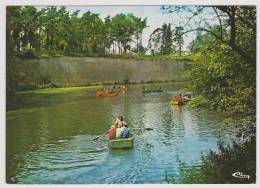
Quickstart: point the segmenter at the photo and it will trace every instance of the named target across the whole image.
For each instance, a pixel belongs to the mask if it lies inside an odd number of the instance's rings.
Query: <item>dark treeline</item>
[[[123,54],[131,52],[142,53],[144,52],[144,48],[142,45],[142,33],[144,28],[147,27],[147,20],[139,18],[131,14],[118,14],[113,17],[108,16],[103,20],[96,14],[89,12],[89,11],[82,14],[82,16],[79,15],[80,11],[76,11],[71,13],[64,7],[49,6],[40,10],[32,6],[18,7],[7,7],[7,20],[9,20],[9,27],[7,32],[9,32],[13,55],[29,58],[37,54],[42,54],[55,55],[53,54],[70,55],[83,54],[87,56],[110,54]]]
[[[71,13],[64,7],[49,6],[49,7],[38,9],[32,6],[13,6],[7,8],[7,20],[9,20],[9,30],[12,49],[15,55],[19,57],[32,58],[38,55],[70,55],[96,56],[114,54],[145,54],[149,49],[152,54],[165,55],[178,53],[179,57],[182,55],[183,37],[182,35],[183,27],[171,28],[171,24],[163,24],[162,27],[155,29],[150,36],[149,43],[147,47],[142,46],[142,36],[143,30],[147,27],[147,18],[143,19],[130,14],[126,14],[120,13],[113,17],[108,16],[104,19],[100,18],[99,14],[91,13],[90,11],[86,12],[81,15],[79,10]]]

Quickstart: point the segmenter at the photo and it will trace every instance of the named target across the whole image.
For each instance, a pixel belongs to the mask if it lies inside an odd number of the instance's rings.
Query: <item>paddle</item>
[[[152,128],[148,128],[150,127],[146,128],[132,128],[133,130],[136,129],[140,129],[138,130],[142,129],[147,130],[149,131],[154,129]]]
[[[107,134],[109,130],[107,130],[107,131],[100,135],[96,136],[93,140],[93,141],[98,139],[105,134]]]

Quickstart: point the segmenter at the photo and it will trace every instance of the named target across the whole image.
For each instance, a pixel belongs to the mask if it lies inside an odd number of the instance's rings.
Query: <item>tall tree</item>
[[[46,53],[51,55],[60,54],[66,54],[83,53],[86,55],[101,55],[108,53],[115,53],[115,48],[117,47],[120,54],[134,51],[134,46],[133,42],[136,42],[136,49],[138,53],[143,48],[141,44],[141,35],[143,30],[146,26],[146,19],[142,19],[130,14],[119,14],[113,17],[108,16],[103,21],[98,14],[91,13],[90,11],[86,12],[81,16],[79,16],[79,10],[71,13],[65,7],[49,6],[38,11],[35,7],[29,6],[17,7],[17,10],[10,15],[13,21],[13,25],[11,33],[11,37],[14,44],[13,46],[14,52],[28,58],[28,50],[34,51],[35,49],[38,54]],[[110,50],[112,45],[112,52]]]
[[[102,18],[99,18],[98,14],[91,13],[89,10],[88,12],[84,13],[81,19],[82,20],[81,22],[83,26],[85,37],[84,42],[84,46],[83,48],[86,53],[91,54],[95,54],[100,52],[104,52],[104,38],[104,24],[101,19]]]
[[[126,53],[130,48],[130,42],[132,41],[132,37],[134,33],[134,26],[131,17],[133,16],[130,14],[126,15],[121,13],[122,14],[117,14],[116,16],[112,18],[112,20],[111,24],[113,29],[112,28],[114,35],[114,39],[116,40],[118,47],[119,54],[123,53],[121,52]]]
[[[180,27],[176,27],[174,33],[174,37],[173,41],[176,42],[177,46],[178,46],[178,50],[179,54],[177,55],[181,56],[182,48],[182,47],[184,43],[183,37],[182,33],[184,29],[183,27],[179,26]]]
[[[157,52],[157,50],[160,54],[164,54],[163,55],[172,53],[174,48],[173,43],[173,37],[172,33],[171,26],[170,24],[163,24],[161,28],[156,28],[150,36],[149,41],[149,48],[153,49],[153,51]]]
[[[143,30],[147,27],[147,20],[146,18],[142,20],[142,19],[137,17],[133,15],[130,16],[134,25],[134,34],[136,46],[136,52],[139,53],[140,49],[141,51],[143,47],[142,46],[142,34]]]

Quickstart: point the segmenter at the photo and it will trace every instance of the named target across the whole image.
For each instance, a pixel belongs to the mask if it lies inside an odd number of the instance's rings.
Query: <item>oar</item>
[[[100,135],[96,136],[93,140],[93,141],[98,139],[105,134],[107,134],[109,130],[107,130],[107,131]]]
[[[144,129],[149,131],[154,129],[152,128],[148,128],[150,127],[146,128],[131,128],[133,129],[137,129],[139,130]]]

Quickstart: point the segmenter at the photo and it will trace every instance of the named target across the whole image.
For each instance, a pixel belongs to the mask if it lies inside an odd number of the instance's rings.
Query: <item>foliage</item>
[[[193,61],[191,70],[186,73],[186,77],[191,80],[190,88],[200,96],[189,104],[190,106],[203,107],[229,112],[236,114],[251,115],[255,117],[256,103],[256,63],[255,59],[256,53],[256,34],[254,29],[255,15],[255,9],[252,7],[226,6],[228,7],[213,7],[225,16],[226,21],[220,16],[220,24],[210,28],[198,28],[198,34],[196,39],[191,43],[190,48],[199,58],[195,63]],[[255,126],[247,126],[256,122],[254,120],[247,124],[246,131],[241,131],[238,138],[230,145],[225,146],[220,144],[217,152],[210,151],[207,155],[202,157],[202,166],[198,168],[192,168],[182,171],[182,177],[179,183],[255,183],[256,179],[256,145]],[[233,177],[232,174],[237,171],[250,175],[250,179],[241,179]],[[251,132],[245,139],[242,135],[246,132]],[[223,23],[231,26],[223,28]]]
[[[78,53],[92,56],[118,53],[120,54],[134,51],[138,53],[144,51],[141,40],[143,30],[147,25],[146,17],[144,20],[131,14],[119,14],[111,18],[109,16],[102,20],[98,14],[91,13],[90,11],[84,13],[81,17],[78,10],[72,13],[71,13],[64,7],[49,6],[38,11],[34,6],[18,6],[16,7],[7,7],[7,20],[10,20],[8,33],[10,34],[11,50],[13,55],[28,58],[38,57],[38,55],[47,54],[54,56],[58,54],[63,55],[69,55]],[[136,43],[135,48],[131,46],[132,41]]]
[[[173,44],[173,40],[172,38],[173,36],[170,24],[163,24],[161,28],[156,28],[150,36],[148,48],[152,49],[152,54],[162,54],[160,55],[170,54],[172,53],[174,48]]]
[[[183,43],[184,45],[183,34],[182,35],[184,28],[181,26],[180,26],[175,28],[175,32],[174,36],[175,36],[173,40],[174,41],[175,41],[179,49],[178,50],[179,56],[181,56],[182,49]]]
[[[214,49],[208,50],[207,49],[207,53],[203,53],[203,57],[201,57],[201,60],[196,62],[197,63],[192,63],[192,69],[185,75],[191,80],[191,84],[190,88],[197,93],[203,96],[207,99],[211,101],[210,107],[214,109],[237,112],[240,113],[247,113],[249,109],[254,111],[256,102],[255,77],[255,69],[251,67],[238,57],[228,46],[221,44],[216,44]],[[240,74],[238,78],[238,71]]]
[[[23,59],[34,59],[39,58],[39,57],[35,50],[33,49],[24,49],[26,50],[19,52],[21,53],[16,56],[20,58]]]
[[[204,33],[204,35],[202,31],[197,31],[196,35],[196,39],[192,41],[191,42],[188,47],[191,52],[194,53],[198,53],[203,47],[203,46],[207,45],[208,42],[212,40],[212,38],[210,34],[208,33]]]
[[[197,96],[197,97],[188,103],[187,106],[189,108],[195,108],[193,109],[198,108],[210,108],[210,104],[211,104],[209,100],[202,96]]]
[[[206,18],[202,19],[200,17],[199,22],[195,21],[193,25],[199,25],[194,28],[190,28],[183,32],[183,34],[190,32],[198,31],[202,31],[208,33],[213,37],[220,43],[224,44],[228,46],[244,61],[252,66],[256,67],[256,6],[162,6],[162,10],[167,13],[171,13],[188,12],[192,14],[192,16],[188,17],[188,21],[183,25],[190,26],[189,22],[196,19],[195,18],[200,15],[204,16],[205,12],[210,13],[206,15]],[[216,24],[209,24],[209,20],[213,18],[219,22]]]
[[[199,32],[197,38],[192,42],[191,47],[192,51],[200,56],[200,59],[192,64],[191,70],[186,74],[186,78],[191,80],[190,88],[196,93],[201,95],[206,99],[210,101],[210,108],[235,113],[248,114],[255,113],[256,103],[256,62],[252,63],[252,62],[244,59],[231,45],[221,41],[210,33],[203,33]],[[255,57],[256,53],[255,48],[256,37],[252,30],[238,20],[236,20],[236,42],[240,47],[242,49],[246,48],[246,50],[251,57]],[[221,35],[220,32],[219,26],[212,27],[210,31],[217,35]],[[221,31],[227,34],[228,29],[224,30]]]
[[[173,54],[162,55],[158,54],[156,55],[152,55],[134,54],[124,54],[120,55],[108,55],[104,57],[108,57],[114,58],[127,59],[139,60],[148,61],[167,61],[172,62],[190,62],[197,61],[199,57],[197,56],[199,55],[195,54],[184,56],[177,56]]]

